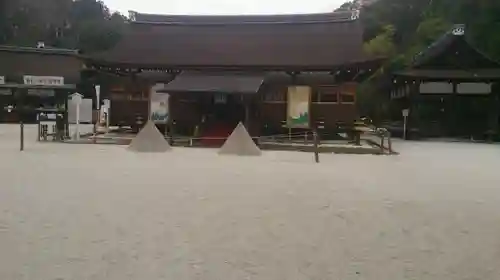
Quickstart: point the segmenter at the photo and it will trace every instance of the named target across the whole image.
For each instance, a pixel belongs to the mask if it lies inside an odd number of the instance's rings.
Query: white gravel
[[[497,280],[500,274],[500,145],[429,143],[396,142],[395,147],[401,156],[321,155],[321,164],[313,163],[313,154],[285,152],[264,152],[263,156],[250,158],[218,156],[216,150],[176,148],[173,152],[159,155],[130,153],[120,146],[43,144],[34,143],[34,132],[29,129],[25,152],[19,153],[17,127],[2,125],[0,132],[0,280],[182,280],[187,279],[220,280],[259,279],[266,280],[425,280]]]

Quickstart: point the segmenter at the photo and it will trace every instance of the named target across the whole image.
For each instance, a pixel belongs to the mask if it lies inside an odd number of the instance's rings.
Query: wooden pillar
[[[250,117],[251,119],[250,109],[251,103],[249,98],[245,98],[245,96],[242,96],[242,98],[244,105],[245,109],[245,113],[244,124],[247,130],[250,134],[250,129],[251,122]]]
[[[175,102],[175,96],[171,94],[170,93],[168,100],[168,113],[167,126],[168,134],[170,142],[170,145],[174,145],[175,123],[172,107],[173,109],[175,105],[173,105]]]
[[[416,80],[413,84],[410,85],[409,102],[409,106],[408,106],[410,110],[409,115],[407,126],[407,139],[413,140],[411,138],[411,133],[412,128],[416,128],[418,129],[420,125],[420,118],[418,108],[420,101],[420,85],[421,81],[420,80]]]
[[[500,113],[500,85],[493,83],[492,86],[492,90],[490,94],[489,101],[490,101],[489,111],[488,130],[489,128],[488,135],[488,141],[493,141],[496,135],[500,133],[499,129]]]
[[[143,90],[142,83],[140,82],[144,82],[145,87],[147,91],[146,93],[148,105],[148,114],[147,121],[149,121],[151,120],[152,110],[151,106],[152,96],[153,87],[157,86],[153,83],[146,82],[137,80],[137,77],[134,73],[133,79],[136,81],[137,85],[135,85],[139,88],[139,92]],[[141,98],[143,93],[144,92],[141,92]]]
[[[27,93],[27,89],[21,88],[13,88],[13,94],[15,99],[16,109],[15,111],[17,112],[19,121],[20,129],[20,151],[24,151],[24,119],[26,114],[25,109],[25,97]]]
[[[314,148],[314,152],[315,162],[318,163],[319,163],[319,138],[318,134],[317,129],[315,126],[313,130]]]
[[[464,124],[457,123],[458,117],[457,119],[458,110],[457,105],[458,101],[457,84],[459,84],[455,81],[452,82],[452,87],[453,91],[450,100],[447,102],[445,110],[446,110],[445,114],[446,118],[446,125],[448,129],[448,136],[456,136],[457,133],[459,133],[458,128]]]
[[[24,101],[24,96],[25,92],[22,92],[25,90],[17,89],[13,89],[14,93],[14,95],[16,98],[16,109],[18,114],[20,129],[20,151],[24,151],[24,114],[24,106],[25,108]]]

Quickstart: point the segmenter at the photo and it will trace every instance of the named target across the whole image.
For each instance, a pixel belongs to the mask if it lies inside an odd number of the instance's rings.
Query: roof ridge
[[[172,15],[152,14],[140,13],[133,11],[129,11],[129,19],[131,23],[177,25],[234,25],[257,24],[298,24],[311,23],[348,22],[358,20],[360,13],[358,9],[354,11],[343,11],[324,13],[294,14],[259,15]]]
[[[422,62],[428,55],[430,51],[444,44],[448,45],[451,41],[451,39],[457,37],[465,35],[465,24],[453,24],[448,30],[441,35],[429,45],[414,56],[412,60],[412,64],[416,66]]]
[[[487,54],[479,48],[476,45],[471,39],[466,31],[467,24],[453,24],[450,29],[438,38],[426,48],[414,56],[412,63],[412,66],[418,66],[424,62],[430,56],[432,56],[432,52],[439,48],[444,49],[448,46],[455,40],[460,38],[466,41],[466,43],[478,53],[486,59],[492,62],[500,65],[500,63]]]
[[[0,45],[0,51],[22,52],[30,52],[41,53],[62,54],[75,54],[75,55],[79,53],[79,50],[71,49],[58,48],[48,47],[41,48],[31,47],[22,46],[8,45]]]

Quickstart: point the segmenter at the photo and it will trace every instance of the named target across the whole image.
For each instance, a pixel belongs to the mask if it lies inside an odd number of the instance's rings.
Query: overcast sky
[[[111,10],[120,12],[127,15],[129,10],[145,13],[170,14],[266,14],[301,13],[310,13],[331,12],[347,0],[250,0],[104,0],[104,2]]]

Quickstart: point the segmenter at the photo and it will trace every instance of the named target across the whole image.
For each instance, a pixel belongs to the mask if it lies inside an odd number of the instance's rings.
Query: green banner
[[[287,126],[290,128],[310,128],[310,110],[311,88],[307,86],[293,86],[288,88],[287,111]]]

